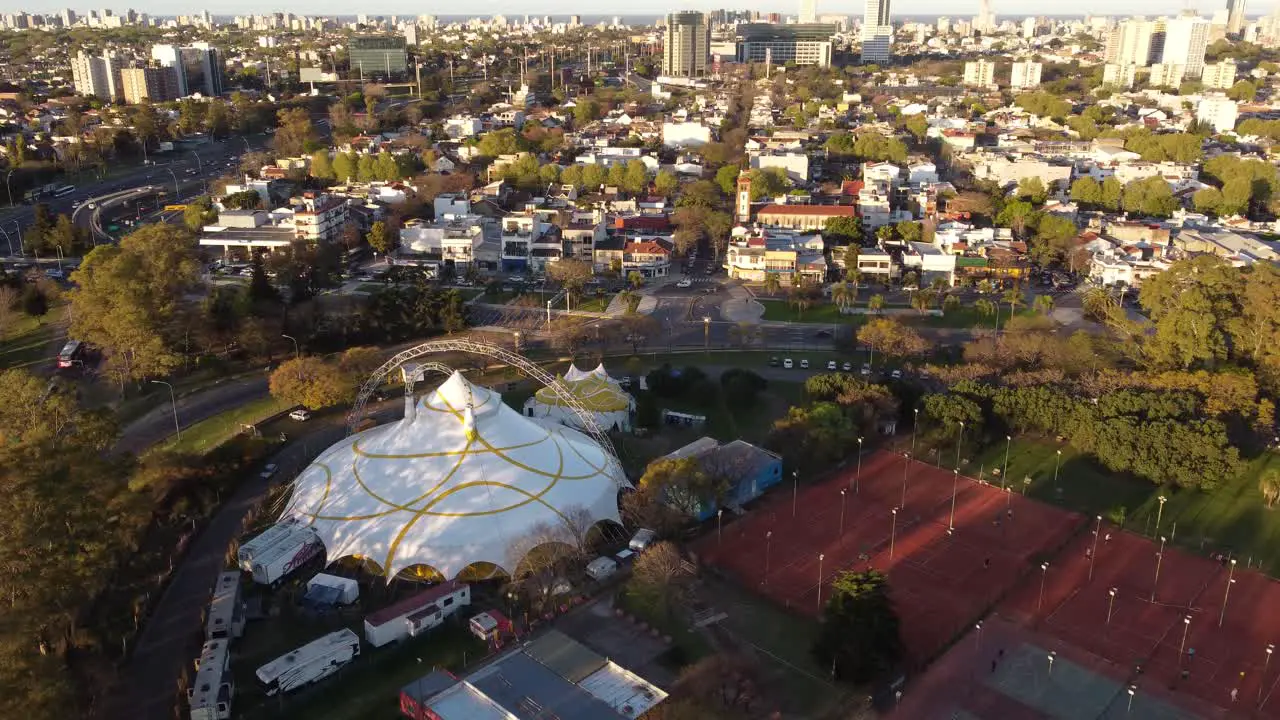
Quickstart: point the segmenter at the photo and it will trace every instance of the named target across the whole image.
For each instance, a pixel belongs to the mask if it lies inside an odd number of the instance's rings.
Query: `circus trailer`
[[[471,605],[470,586],[455,580],[442,583],[398,602],[366,617],[364,624],[366,641],[376,648],[422,634],[442,623],[445,618],[453,614],[460,608]]]
[[[269,696],[282,692],[286,693],[330,676],[360,655],[360,639],[351,629],[345,628],[319,638],[269,662],[257,669],[256,676],[263,683],[265,694]]]
[[[324,552],[324,547],[318,535],[309,527],[297,525],[289,535],[263,551],[253,563],[252,574],[253,580],[260,584],[273,585],[279,583],[283,578]]]
[[[274,545],[288,538],[299,525],[293,521],[285,521],[274,524],[253,538],[242,543],[237,552],[237,563],[244,572],[252,572],[255,558]]]

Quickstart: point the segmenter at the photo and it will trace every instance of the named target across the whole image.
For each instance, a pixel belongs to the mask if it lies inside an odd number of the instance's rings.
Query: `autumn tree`
[[[632,575],[626,586],[627,599],[652,616],[669,620],[674,614],[679,603],[684,597],[692,578],[684,568],[679,551],[672,542],[663,541],[654,544],[636,558],[632,568]]]
[[[669,505],[687,516],[697,517],[707,508],[718,505],[721,497],[728,488],[724,478],[716,477],[706,472],[697,458],[660,458],[649,463],[639,483],[641,487],[656,493]]]
[[[315,410],[349,401],[352,396],[352,389],[339,367],[314,356],[304,356],[291,359],[281,364],[269,377],[269,388],[272,396],[292,404]]]
[[[890,598],[887,577],[874,569],[858,573],[842,570],[831,583],[829,591],[831,595],[824,608],[820,627],[812,650],[818,666],[830,669],[831,677],[855,684],[865,684],[894,670],[903,656],[904,648],[900,633],[900,621]]]
[[[892,318],[876,318],[861,327],[857,334],[858,341],[887,357],[896,358],[908,357],[924,353],[929,347],[928,343],[913,329]]]
[[[594,270],[591,264],[587,261],[571,259],[563,259],[548,265],[548,277],[561,284],[569,296],[571,304],[579,300],[587,283],[594,277]]]
[[[1230,327],[1240,314],[1239,301],[1241,282],[1238,272],[1223,260],[1211,255],[1201,255],[1190,259],[1176,261],[1167,270],[1144,281],[1138,298],[1155,326],[1155,332],[1143,341],[1143,350],[1148,359],[1155,367],[1186,369],[1196,367],[1210,367],[1227,359],[1231,343]]]
[[[377,253],[385,255],[389,253],[395,246],[394,237],[384,221],[376,221],[371,226],[369,231],[366,236],[366,240],[371,248]]]
[[[273,139],[273,145],[276,152],[283,156],[299,156],[309,149],[312,144],[316,142],[317,136],[308,111],[304,108],[300,107],[278,111],[278,127]]]

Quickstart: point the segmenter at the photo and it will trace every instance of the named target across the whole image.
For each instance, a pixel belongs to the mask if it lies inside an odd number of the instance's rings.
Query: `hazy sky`
[[[457,15],[461,9],[474,9],[474,15],[569,15],[659,14],[679,10],[708,10],[716,8],[755,8],[766,11],[796,14],[799,3],[736,4],[732,2],[706,3],[683,0],[634,0],[625,4],[558,0],[504,0],[463,4],[433,2],[420,3],[409,0],[385,0],[376,3],[356,4],[339,0],[288,0],[266,3],[250,0],[224,0],[164,2],[159,0],[140,0],[129,5],[102,4],[94,8],[110,7],[119,14],[129,7],[141,12],[169,16],[206,10],[216,15],[229,15],[289,11],[302,14],[327,15],[351,15],[363,8],[370,15],[413,15],[420,14]],[[1070,5],[1077,13],[1171,15],[1185,9],[1185,5],[1174,0],[1120,0],[1116,2],[1087,0]],[[894,15],[945,15],[960,17],[975,14],[978,1],[916,0],[892,3]],[[1039,0],[992,0],[992,6],[999,17],[1016,17],[1045,13],[1045,3]],[[56,0],[11,0],[6,11],[21,9],[30,12],[55,13],[67,6],[83,14],[89,7],[61,3]],[[818,13],[859,15],[863,6],[858,1],[828,2],[818,1]],[[1254,0],[1246,7],[1249,15],[1269,14],[1278,0]],[[1226,3],[1199,2],[1190,5],[1207,17]]]

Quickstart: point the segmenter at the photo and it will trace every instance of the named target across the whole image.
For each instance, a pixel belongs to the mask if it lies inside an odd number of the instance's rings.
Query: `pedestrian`
[[[1005,651],[1002,647],[998,651],[998,658],[1002,659],[1004,655]]]
[[[1010,508],[1006,510],[1006,513],[1007,517],[1011,519],[1013,515],[1013,512],[1011,508]]]
[[[1104,538],[1104,542],[1108,543],[1111,541],[1112,537],[1111,533],[1109,532],[1105,534]]]
[[[997,661],[996,660],[992,660],[991,665],[991,672],[994,673],[996,669],[997,665]]]
[[[984,568],[985,568],[989,569],[991,561],[991,557],[986,557],[984,560]]]
[[[1238,698],[1238,688],[1233,688],[1230,694],[1232,703],[1237,702]]]
[[[1086,556],[1086,559],[1091,559],[1092,557],[1092,549],[1090,548],[1086,548],[1085,552]]]

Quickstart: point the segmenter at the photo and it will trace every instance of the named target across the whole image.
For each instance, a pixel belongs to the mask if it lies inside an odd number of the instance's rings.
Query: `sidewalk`
[[[756,300],[750,290],[745,285],[729,286],[727,293],[729,298],[720,305],[720,311],[723,318],[729,322],[758,324],[764,318],[765,309],[761,303]]]

